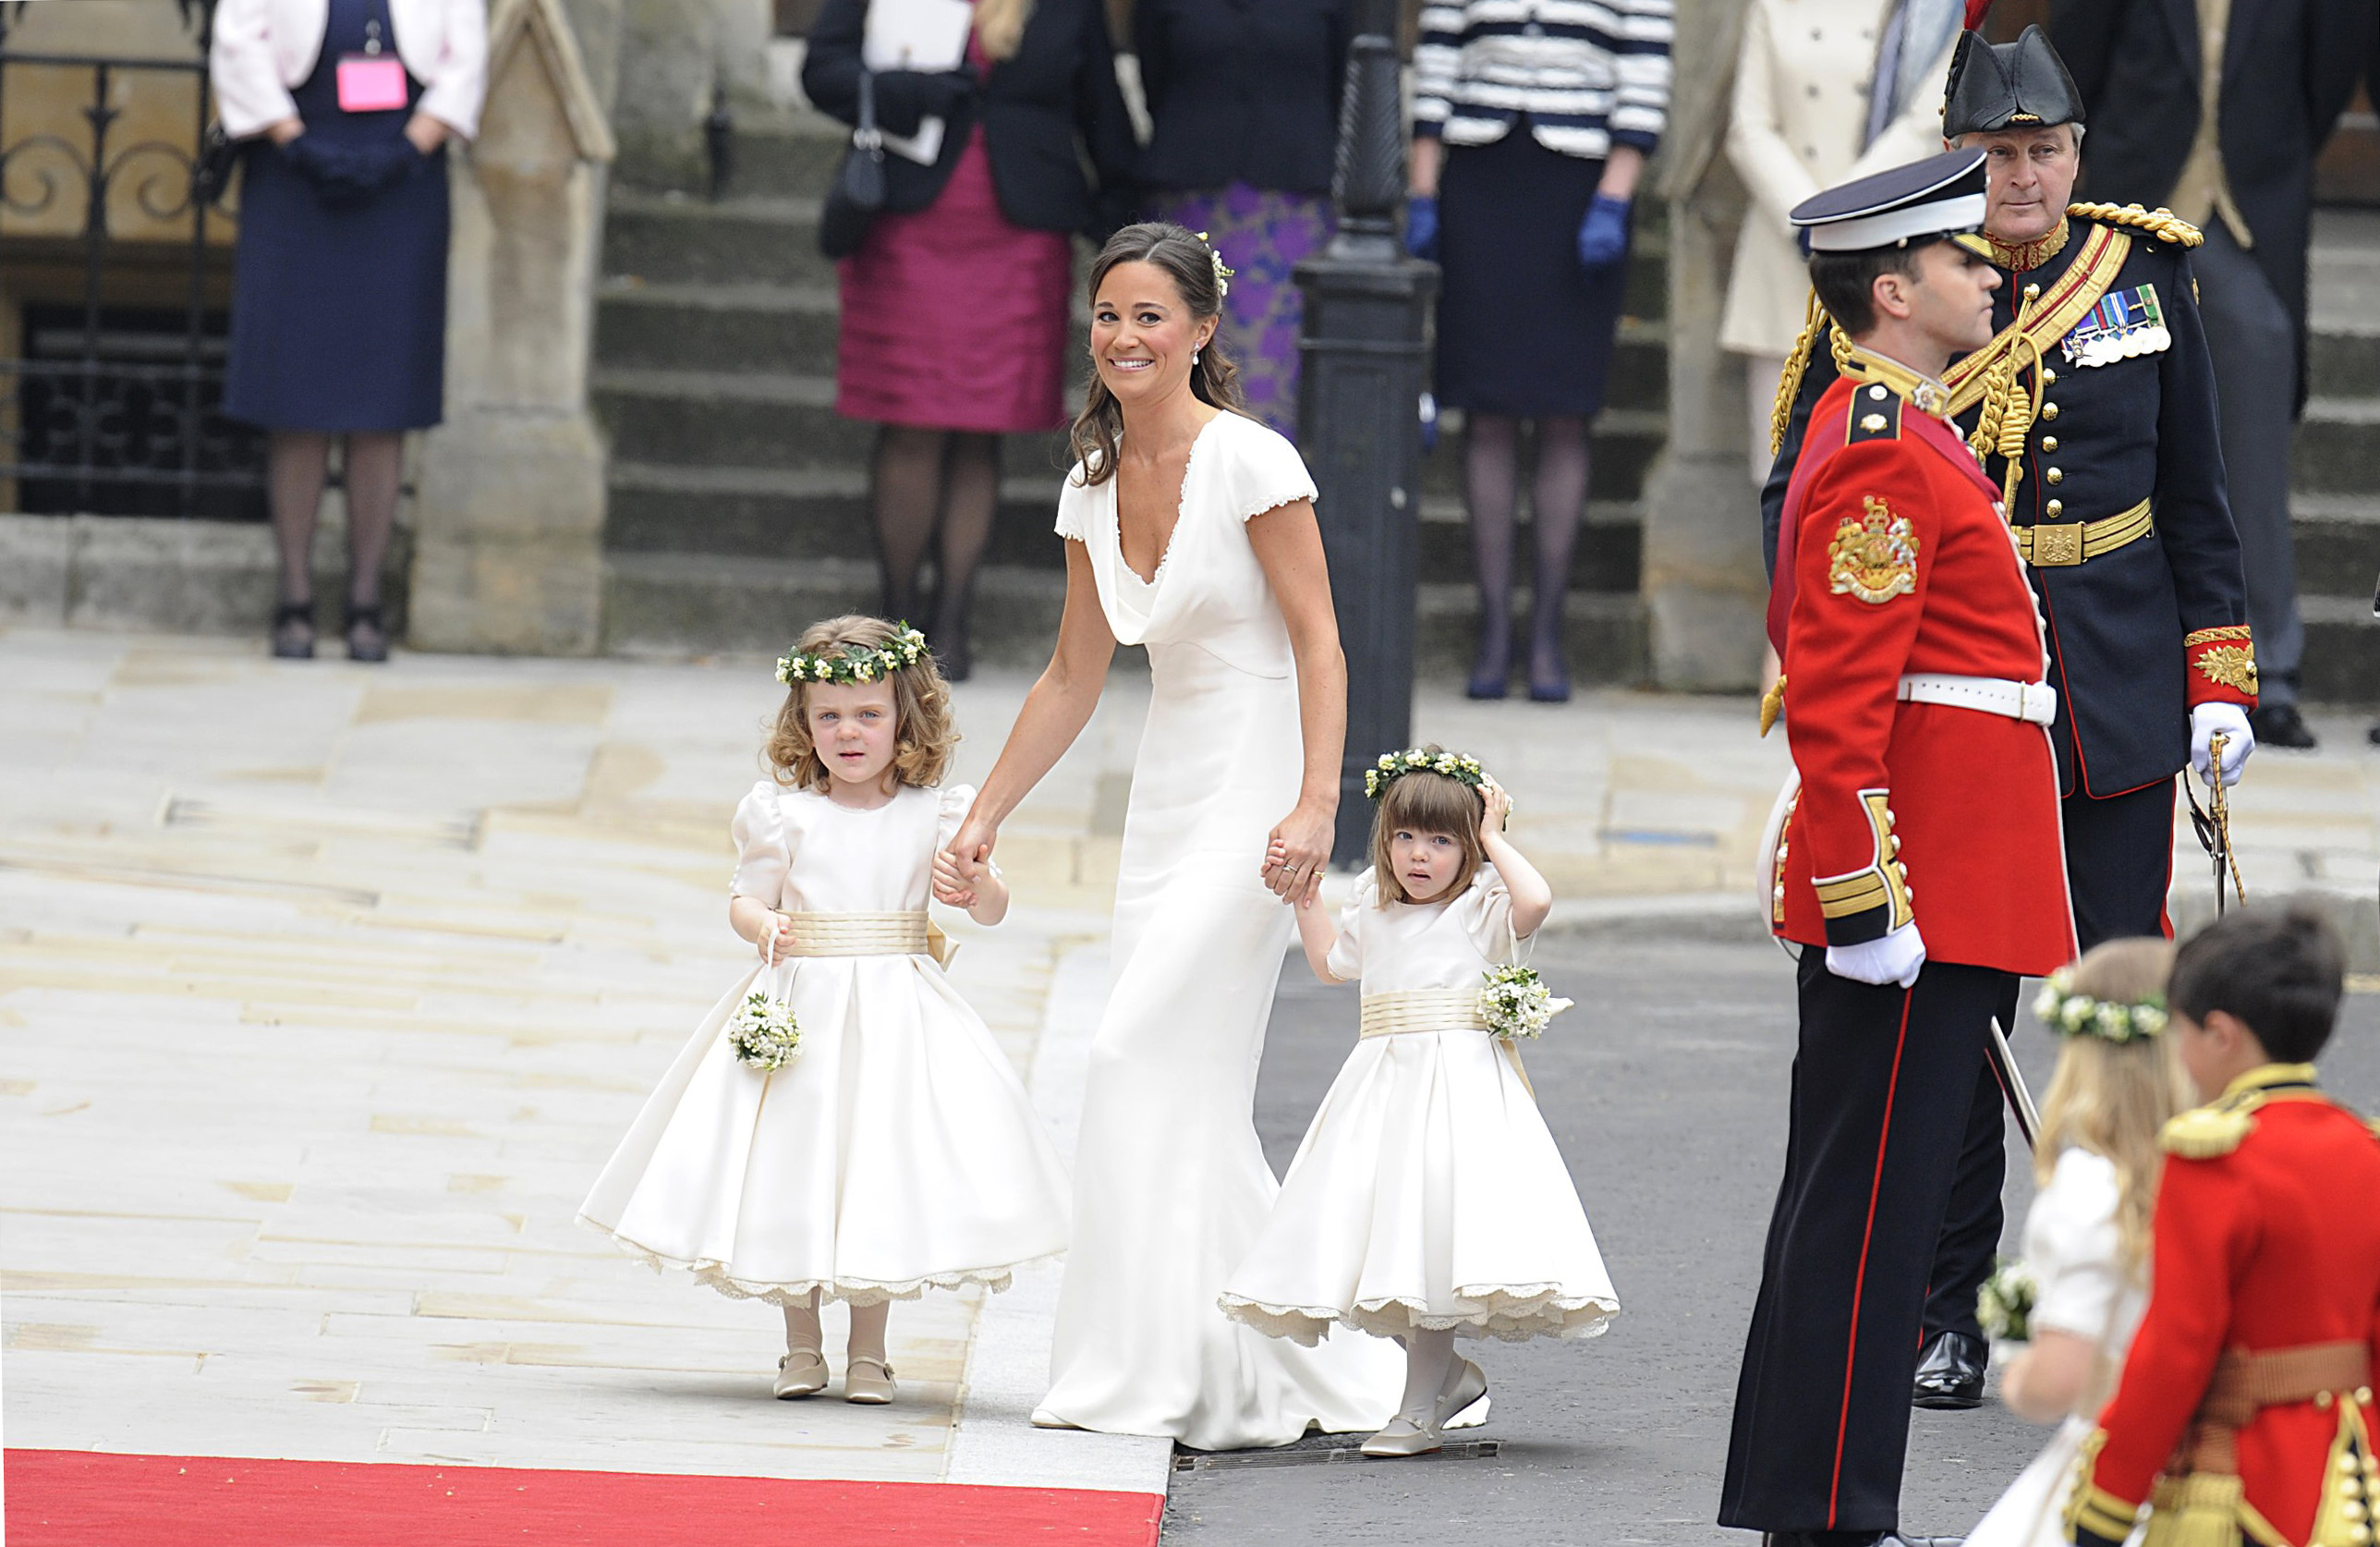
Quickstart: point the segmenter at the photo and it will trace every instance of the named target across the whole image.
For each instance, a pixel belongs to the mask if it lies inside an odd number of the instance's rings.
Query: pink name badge
[[[407,106],[407,76],[401,60],[385,55],[350,55],[340,59],[336,71],[337,100],[340,110],[352,113],[385,111]]]

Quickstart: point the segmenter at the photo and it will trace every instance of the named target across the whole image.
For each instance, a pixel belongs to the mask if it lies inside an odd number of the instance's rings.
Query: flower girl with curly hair
[[[1366,780],[1377,805],[1371,858],[1335,928],[1310,887],[1294,910],[1307,962],[1325,982],[1362,981],[1362,1033],[1312,1121],[1257,1245],[1229,1277],[1220,1301],[1225,1313],[1268,1334],[1311,1346],[1336,1324],[1404,1344],[1408,1375],[1398,1415],[1362,1446],[1367,1456],[1408,1456],[1441,1449],[1443,1430],[1485,1419],[1488,1382],[1477,1365],[1454,1354],[1456,1337],[1597,1336],[1620,1308],[1579,1199],[1523,1072],[1512,1036],[1535,1036],[1564,1001],[1551,1000],[1517,958],[1551,907],[1551,888],[1503,834],[1512,801],[1474,760],[1430,747],[1385,755]]]
[[[779,1399],[809,1396],[829,1385],[819,1310],[821,1296],[850,1305],[845,1400],[882,1405],[895,1395],[885,1346],[889,1301],[975,1282],[1004,1289],[1014,1267],[1066,1247],[1068,1179],[1018,1077],[979,1017],[943,976],[944,944],[926,910],[935,888],[989,926],[1005,916],[1008,890],[989,865],[961,871],[941,853],[972,803],[970,787],[939,788],[955,741],[948,689],[920,633],[876,618],[845,615],[813,626],[778,666],[788,691],[763,754],[771,773],[745,796],[733,821],[738,858],[728,921],[759,960],[704,1020],[654,1091],[583,1205],[581,1215],[655,1266],[681,1267],[728,1297],[765,1299],[783,1308],[787,1345],[773,1387]]]
[[[1970,1547],[2061,1547],[2068,1541],[2064,1512],[2079,1451],[2110,1395],[2147,1303],[2152,1218],[2164,1159],[2158,1138],[2168,1120],[2194,1102],[2167,1026],[2166,990],[2175,947],[2163,939],[2130,938],[2107,941],[2047,979],[2034,1011],[2062,1044],[2042,1110],[2034,1163],[2038,1187],[2023,1231],[2024,1273],[2013,1291],[2006,1269],[1985,1286],[1987,1302],[2032,1301],[2021,1327],[1992,1327],[1996,1341],[2024,1344],[2002,1370],[2000,1399],[2022,1419],[2059,1426],[2049,1443],[1966,1539]]]

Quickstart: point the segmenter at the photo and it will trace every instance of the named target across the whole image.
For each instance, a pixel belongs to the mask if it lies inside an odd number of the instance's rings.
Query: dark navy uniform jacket
[[[2168,779],[2189,761],[2189,708],[2204,700],[2254,703],[2240,546],[2228,505],[2217,432],[2216,385],[2184,247],[2124,225],[2131,246],[2108,290],[2136,303],[2153,300],[2168,337],[2163,347],[2095,364],[2079,364],[2058,345],[2045,348],[2044,405],[2027,437],[2022,474],[2009,518],[2013,525],[2105,520],[2149,500],[2154,530],[2138,540],[2070,566],[2027,566],[2047,625],[2051,681],[2059,694],[2053,733],[2062,793],[2108,797]],[[1784,444],[1763,491],[1764,550],[1773,577],[1780,510],[1814,403],[1837,376],[1826,338],[1813,348]],[[1995,298],[1995,323],[2008,328],[2028,285],[2050,293],[2097,222],[2072,214],[2065,248],[2035,267],[2005,276]],[[1995,482],[2004,481],[2005,462],[1995,454],[1985,467]],[[1962,432],[1975,428],[1976,408],[1960,417]]]

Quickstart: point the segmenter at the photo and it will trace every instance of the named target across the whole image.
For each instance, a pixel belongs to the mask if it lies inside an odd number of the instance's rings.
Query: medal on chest
[[[2163,351],[2172,343],[2153,283],[2126,291],[2111,289],[2099,299],[2064,337],[2059,347],[2069,363],[2080,367],[2102,366],[2127,358]]]

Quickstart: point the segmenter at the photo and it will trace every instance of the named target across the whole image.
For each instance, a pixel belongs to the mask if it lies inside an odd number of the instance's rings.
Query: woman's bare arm
[[[1072,745],[1096,708],[1117,642],[1099,602],[1087,549],[1080,541],[1066,542],[1067,591],[1057,641],[1050,662],[1031,689],[994,765],[949,848],[952,854],[970,861],[989,858],[1001,824]]]
[[[1304,758],[1301,792],[1294,810],[1274,829],[1264,880],[1284,901],[1295,898],[1330,860],[1345,737],[1347,671],[1337,628],[1325,554],[1312,503],[1302,498],[1257,515],[1247,522],[1249,539],[1283,615],[1296,662]]]

